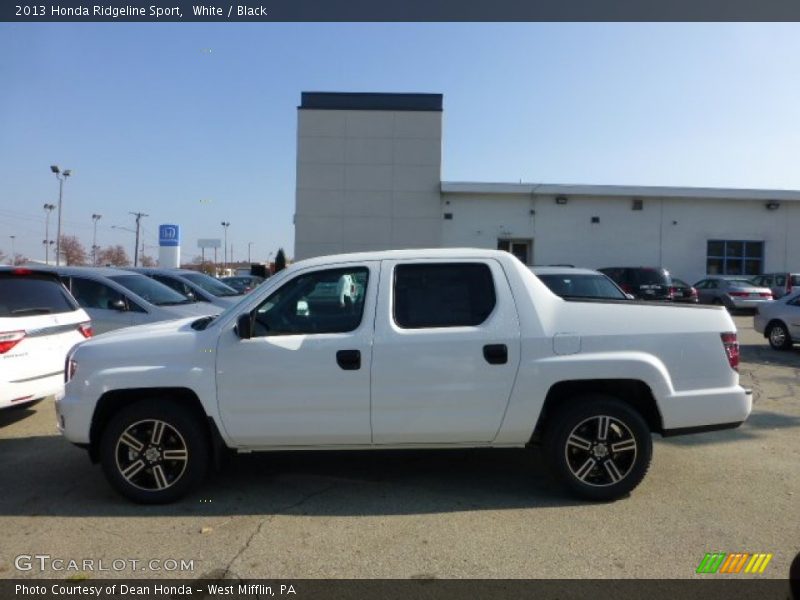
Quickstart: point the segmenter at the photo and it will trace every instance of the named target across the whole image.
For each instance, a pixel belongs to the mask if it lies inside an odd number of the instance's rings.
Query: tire
[[[782,321],[775,321],[769,325],[766,331],[766,336],[771,347],[776,350],[784,351],[792,349],[793,342],[787,327]]]
[[[100,459],[104,473],[114,489],[125,497],[135,502],[145,504],[162,504],[176,501],[202,482],[207,473],[210,457],[208,433],[205,424],[186,408],[166,400],[147,399],[125,407],[113,416],[103,431],[100,440]]]
[[[627,495],[642,481],[648,471],[652,455],[652,437],[648,425],[637,411],[619,399],[609,396],[597,395],[569,400],[570,406],[556,413],[552,418],[545,433],[545,451],[551,468],[564,485],[574,494],[582,498],[597,501],[611,501]]]

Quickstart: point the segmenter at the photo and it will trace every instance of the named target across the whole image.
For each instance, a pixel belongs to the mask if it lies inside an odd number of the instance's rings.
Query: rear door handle
[[[506,344],[492,344],[483,346],[483,354],[486,361],[490,364],[506,364],[508,361],[508,350]]]
[[[338,365],[344,370],[359,370],[361,366],[361,354],[359,350],[339,350],[336,354],[336,360]]]

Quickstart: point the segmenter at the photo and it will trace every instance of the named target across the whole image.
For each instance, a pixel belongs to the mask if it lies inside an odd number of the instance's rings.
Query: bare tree
[[[102,265],[109,265],[122,267],[129,266],[131,263],[123,246],[118,244],[114,246],[108,246],[98,251],[98,263]]]
[[[14,265],[19,265],[27,263],[29,260],[29,258],[19,253],[15,253],[12,263]]]
[[[87,261],[87,254],[84,247],[76,236],[70,236],[62,235],[60,242],[60,250],[64,261],[66,265],[84,265]]]
[[[145,267],[153,267],[157,266],[155,259],[151,257],[146,255],[141,255],[139,259],[140,266]]]

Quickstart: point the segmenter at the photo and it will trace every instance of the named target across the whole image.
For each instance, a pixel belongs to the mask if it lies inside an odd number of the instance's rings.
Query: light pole
[[[63,185],[65,180],[71,175],[71,169],[66,169],[62,171],[57,165],[51,165],[51,170],[56,176],[59,181],[58,219],[57,229],[56,252],[56,266],[60,265],[60,250],[61,234],[62,212]]]
[[[15,250],[15,240],[16,236],[14,235],[10,235],[11,243],[11,264],[13,267],[16,263]]]
[[[253,243],[254,242],[248,242],[248,263],[251,263],[251,247]]]
[[[98,247],[96,243],[97,223],[103,216],[100,214],[92,214],[93,226],[93,242],[92,246],[93,266],[97,266],[97,253]]]
[[[54,204],[45,203],[43,207],[46,213],[46,224],[44,246],[45,244],[45,259],[46,265],[49,264],[49,247],[52,243],[49,238],[49,219],[52,212],[56,207]]]
[[[220,223],[224,229],[224,252],[223,273],[227,266],[228,249],[227,244],[227,230],[230,225],[230,222],[224,221]]]

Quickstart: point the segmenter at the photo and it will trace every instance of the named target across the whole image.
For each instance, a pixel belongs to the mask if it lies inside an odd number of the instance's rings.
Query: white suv
[[[55,274],[23,268],[0,268],[0,408],[25,404],[52,395],[62,395],[64,383],[64,365],[68,351],[76,344],[93,335],[89,317],[78,305]]]

